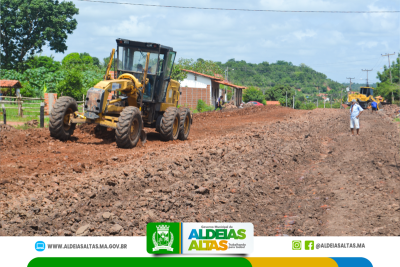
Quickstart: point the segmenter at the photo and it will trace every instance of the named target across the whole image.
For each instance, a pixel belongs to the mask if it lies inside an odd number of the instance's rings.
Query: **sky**
[[[159,43],[173,48],[177,53],[177,57],[209,60],[225,62],[230,59],[241,60],[251,63],[260,63],[264,61],[271,63],[281,60],[291,62],[295,65],[305,64],[326,75],[331,79],[341,83],[348,82],[347,77],[357,78],[352,82],[364,83],[367,75],[361,69],[373,69],[369,74],[369,83],[377,82],[376,71],[382,71],[383,66],[388,64],[388,59],[381,54],[400,52],[400,13],[358,14],[308,13],[279,13],[182,9],[95,3],[72,0],[79,9],[79,13],[76,17],[78,23],[77,28],[67,39],[68,50],[64,53],[56,53],[44,47],[43,55],[54,55],[56,60],[60,60],[70,52],[87,52],[101,60],[109,55],[112,48],[116,48],[116,39],[120,38],[138,41]],[[205,7],[315,11],[400,11],[400,0],[260,0],[256,1],[210,0],[185,1],[181,0],[150,1],[136,0],[106,0],[108,1],[168,5]]]

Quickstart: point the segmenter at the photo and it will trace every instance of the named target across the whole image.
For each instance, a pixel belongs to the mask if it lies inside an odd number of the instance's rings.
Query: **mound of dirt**
[[[27,126],[32,127],[37,127],[39,123],[37,120],[32,120],[27,122],[23,125]]]
[[[4,132],[15,131],[16,129],[10,125],[8,125],[0,124],[0,132]]]
[[[361,137],[349,136],[349,116],[346,110],[317,109],[312,111],[295,110],[278,106],[262,106],[196,114],[188,141],[161,142],[153,130],[148,133],[149,141],[144,146],[129,150],[117,149],[114,142],[99,139],[77,127],[75,139],[65,142],[59,142],[49,137],[48,130],[34,129],[7,134],[0,144],[2,151],[0,174],[0,235],[44,235],[49,236],[90,235],[95,236],[118,235],[145,235],[146,224],[153,221],[210,222],[253,222],[256,235],[326,236],[353,235],[400,235],[400,209],[398,203],[400,199],[399,178],[399,134],[396,126],[382,113],[365,113],[361,119]]]
[[[396,105],[391,104],[389,105],[384,105],[382,109],[382,110],[388,117],[393,118],[398,117],[400,113],[399,114],[400,107]]]
[[[254,104],[250,102],[246,103],[242,106],[245,108],[254,106]]]

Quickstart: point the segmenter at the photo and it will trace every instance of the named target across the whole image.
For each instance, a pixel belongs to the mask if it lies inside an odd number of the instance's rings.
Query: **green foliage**
[[[384,70],[382,73],[380,72],[377,73],[377,78],[381,81],[377,83],[377,86],[374,91],[374,95],[376,96],[381,95],[385,99],[390,102],[392,101],[392,92],[393,94],[394,99],[399,99],[400,84],[399,74],[400,76],[400,54],[399,54],[395,61],[392,62],[391,69],[384,65]],[[392,75],[392,82],[391,84],[390,75],[390,71]]]
[[[61,66],[60,62],[56,61],[55,61],[53,57],[43,56],[34,55],[34,56],[29,58],[26,62],[26,68],[33,69],[43,67],[49,71],[50,72],[54,72],[60,69],[62,67]]]
[[[295,90],[290,87],[291,86],[285,85],[275,85],[275,86],[265,91],[265,96],[266,100],[271,101],[279,101],[281,106],[285,106],[292,107],[293,103],[293,97],[295,94]],[[287,98],[286,97],[286,91],[287,93]],[[287,102],[286,104],[286,98]]]
[[[389,82],[390,84],[390,71],[392,75],[392,82],[398,84],[400,80],[399,78],[400,72],[400,54],[398,54],[398,55],[395,62],[394,60],[391,64],[391,67],[389,68],[385,64],[384,69],[383,73],[379,72],[377,73],[377,77],[380,81],[381,82],[376,85],[379,87],[380,83]]]
[[[245,102],[254,101],[263,102],[263,99],[265,102],[265,97],[260,89],[252,86],[244,90],[243,95],[243,101]]]
[[[76,70],[73,70],[69,72],[68,73],[64,80],[60,83],[57,85],[56,90],[59,96],[70,96],[76,99],[77,100],[81,100],[82,96],[85,93],[81,90],[83,89],[83,85],[82,81],[83,77],[82,73]]]
[[[261,103],[264,105],[267,105],[267,103],[265,99],[263,99]]]
[[[302,104],[300,108],[300,109],[307,110],[312,110],[316,108],[316,105],[313,103],[305,103],[307,104]]]
[[[84,52],[85,53],[80,53],[79,56],[82,61],[82,63],[87,65],[89,64],[93,64],[93,59],[88,53]]]
[[[296,100],[295,103],[295,109],[300,109],[302,104],[302,102],[298,100]]]
[[[223,72],[219,65],[215,62],[209,60],[197,59],[199,60],[195,61],[192,59],[185,59],[181,58],[176,62],[175,62],[171,77],[171,78],[176,80],[181,81],[186,78],[187,74],[186,72],[182,71],[182,69],[192,70],[198,72],[209,75],[213,76],[216,74],[220,74],[221,76]]]
[[[294,88],[300,89],[305,93],[310,93],[317,92],[317,85],[326,90],[328,85],[332,90],[337,91],[344,87],[340,84],[327,78],[325,74],[317,72],[304,64],[300,64],[300,66],[295,66],[290,62],[280,60],[275,63],[264,62],[257,64],[247,63],[245,60],[239,61],[232,59],[223,64],[219,62],[217,64],[223,69],[229,68],[229,81],[235,84],[258,87],[263,91],[280,84]],[[279,99],[279,98],[274,99],[275,101]]]
[[[82,64],[83,62],[79,54],[80,53],[71,53],[69,54],[63,58],[62,63],[62,65],[68,68],[73,67],[77,65]]]
[[[171,79],[173,79],[179,81],[183,81],[187,76],[187,72],[183,71],[182,72],[183,66],[180,64],[174,64],[171,74]]]
[[[13,69],[22,70],[24,66],[23,62],[26,55],[31,56],[42,51],[42,47],[46,45],[52,50],[56,52],[64,52],[67,48],[66,44],[67,34],[71,34],[75,30],[78,22],[73,18],[79,11],[75,6],[73,2],[52,0],[27,0],[23,1],[17,0],[2,0],[0,3],[0,21],[1,29],[0,33],[1,47],[1,67],[4,69]]]
[[[197,104],[196,109],[199,112],[203,112],[210,111],[214,110],[214,107],[211,105],[207,105],[203,100],[199,99]]]
[[[385,80],[384,82],[378,83],[378,87],[374,90],[374,95],[376,96],[380,95],[381,96],[386,100],[391,103],[392,101],[392,94],[393,92],[394,99],[399,99],[399,94],[400,88],[399,84],[390,83],[390,80]]]
[[[98,58],[96,57],[92,57],[93,61],[93,65],[98,66],[96,67],[100,67],[100,62]]]

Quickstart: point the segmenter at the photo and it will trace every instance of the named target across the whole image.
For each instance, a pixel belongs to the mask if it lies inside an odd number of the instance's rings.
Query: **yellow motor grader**
[[[118,79],[111,79],[110,70],[114,57],[115,49],[112,50],[109,63],[103,80],[88,90],[84,105],[85,113],[78,112],[77,102],[72,98],[64,96],[57,100],[51,112],[49,128],[51,136],[61,140],[67,140],[72,136],[77,123],[88,123],[97,124],[96,131],[102,131],[108,128],[115,129],[116,145],[121,148],[134,148],[139,140],[146,141],[146,136],[143,127],[155,128],[160,134],[161,139],[165,141],[178,139],[187,140],[192,122],[192,114],[188,108],[177,108],[180,94],[180,83],[170,78],[176,54],[173,48],[153,43],[146,43],[117,38],[117,56],[114,63],[114,69],[117,74]]]

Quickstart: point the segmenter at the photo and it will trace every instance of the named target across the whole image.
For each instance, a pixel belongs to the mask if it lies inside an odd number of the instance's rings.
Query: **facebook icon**
[[[314,250],[314,241],[305,241],[305,250]]]
[[[45,249],[45,243],[42,241],[37,241],[35,244],[35,249],[40,252],[44,251]]]

